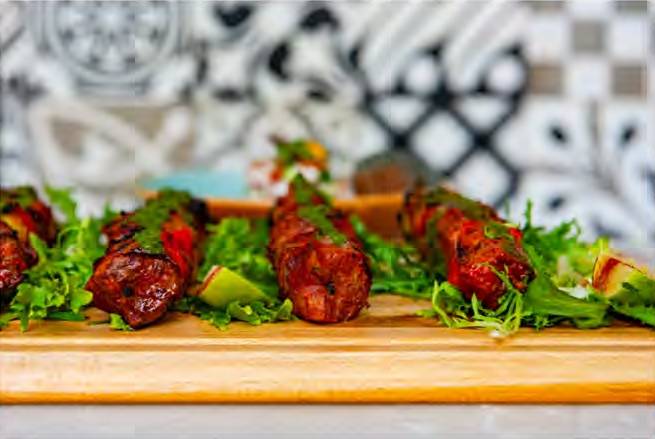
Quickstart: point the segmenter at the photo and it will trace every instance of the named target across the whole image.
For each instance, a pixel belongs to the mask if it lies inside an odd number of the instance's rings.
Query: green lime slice
[[[271,297],[266,294],[254,284],[239,274],[227,268],[223,267],[215,266],[208,274],[203,284],[199,297],[206,303],[217,308],[225,308],[230,303],[236,301],[242,305],[246,305],[255,301],[259,301],[267,303],[271,303]]]

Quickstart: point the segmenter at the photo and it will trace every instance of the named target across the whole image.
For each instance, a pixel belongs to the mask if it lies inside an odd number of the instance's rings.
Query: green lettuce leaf
[[[373,276],[371,293],[387,293],[422,299],[427,299],[431,298],[434,278],[426,267],[421,261],[417,250],[409,244],[402,244],[388,241],[377,235],[368,231],[362,221],[358,218],[353,216],[351,222],[358,236],[364,247],[364,251],[368,256]]]
[[[432,297],[432,309],[420,311],[419,315],[426,317],[438,317],[443,324],[450,328],[480,328],[492,331],[499,336],[507,336],[517,332],[521,325],[523,314],[523,301],[522,294],[513,287],[499,299],[499,307],[495,310],[491,310],[484,307],[474,294],[470,300],[466,299],[462,292],[448,282],[434,282]]]
[[[610,322],[607,312],[608,305],[601,296],[591,295],[586,299],[575,298],[563,291],[558,289],[548,277],[539,274],[529,285],[524,297],[526,311],[526,323],[537,328],[551,326],[564,320],[570,320],[577,328],[593,328],[605,326]]]
[[[609,302],[613,313],[633,319],[647,325],[655,326],[655,279],[645,272],[635,270],[621,285],[619,291],[609,297]]]
[[[117,330],[129,332],[134,330],[129,324],[124,321],[122,317],[118,314],[110,313],[109,318],[109,324],[110,328]]]
[[[617,303],[612,303],[612,310],[619,314],[633,319],[647,325],[655,327],[655,306],[651,305],[633,305]]]
[[[274,301],[270,303],[264,303],[259,301],[255,301],[245,305],[235,301],[230,303],[223,309],[218,309],[208,305],[197,297],[189,296],[179,301],[174,305],[173,310],[193,314],[222,330],[226,330],[232,321],[242,321],[254,325],[260,325],[266,323],[293,320],[292,312],[293,304],[288,298],[283,301]]]
[[[18,286],[16,294],[8,306],[8,311],[0,317],[0,327],[12,320],[19,319],[21,323],[21,330],[26,331],[31,320],[55,319],[76,321],[82,319],[82,311],[92,301],[92,296],[85,288],[86,283],[92,274],[94,261],[104,254],[105,247],[100,243],[102,221],[94,218],[81,219],[76,216],[76,204],[68,191],[47,188],[51,203],[63,213],[67,221],[60,226],[55,244],[50,248],[34,234],[30,235],[30,243],[38,254],[39,260],[37,264],[24,272],[24,281]]]
[[[591,244],[581,240],[581,230],[579,225],[575,220],[564,222],[549,230],[543,227],[534,225],[532,219],[533,204],[529,200],[524,214],[525,223],[522,229],[522,244],[529,256],[532,266],[541,274],[549,277],[557,287],[573,287],[584,281],[589,281],[593,271],[594,264],[599,253],[608,246],[607,238],[600,238]]]
[[[208,236],[205,246],[205,258],[199,269],[197,280],[201,283],[209,271],[216,265],[226,267],[240,274],[255,284],[266,293],[273,297],[277,297],[278,287],[275,273],[266,253],[266,247],[268,243],[268,226],[265,220],[257,220],[251,221],[244,218],[225,218],[219,224],[208,226]]]

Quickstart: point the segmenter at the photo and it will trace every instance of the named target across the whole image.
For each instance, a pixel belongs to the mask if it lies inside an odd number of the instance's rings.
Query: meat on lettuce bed
[[[106,323],[115,329],[129,331],[158,322],[168,311],[189,313],[225,330],[233,320],[256,325],[299,318],[316,323],[335,323],[355,318],[367,306],[369,294],[393,294],[430,301],[419,316],[437,319],[450,328],[483,328],[500,335],[512,334],[521,327],[542,328],[562,324],[584,329],[610,325],[615,319],[655,327],[655,280],[646,268],[612,250],[604,238],[591,243],[580,240],[580,228],[574,220],[548,230],[533,223],[531,203],[527,206],[522,224],[510,224],[492,208],[444,188],[414,187],[398,215],[405,241],[393,242],[371,233],[357,217],[349,217],[335,208],[328,196],[298,174],[290,183],[289,194],[279,199],[268,221],[231,217],[212,224],[207,217],[203,203],[182,192],[166,190],[133,212],[114,213],[108,208],[103,218],[79,218],[74,200],[67,191],[47,188],[48,201],[64,220],[55,225],[49,207],[29,188],[0,191],[0,269],[2,308],[0,327],[19,319],[22,330],[28,330],[30,320],[85,320],[84,309],[93,305],[110,313]]]

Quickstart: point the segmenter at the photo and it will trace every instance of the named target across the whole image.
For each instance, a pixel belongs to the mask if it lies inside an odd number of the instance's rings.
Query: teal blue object
[[[147,180],[142,183],[144,188],[152,190],[159,190],[165,188],[169,188],[188,191],[194,196],[200,198],[214,197],[215,198],[222,198],[243,199],[248,197],[248,187],[246,178],[243,172],[233,171],[187,170],[186,170]]]

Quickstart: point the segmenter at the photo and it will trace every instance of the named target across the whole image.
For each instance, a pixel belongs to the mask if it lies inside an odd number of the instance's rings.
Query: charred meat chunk
[[[56,225],[50,208],[39,200],[33,188],[29,187],[20,187],[12,189],[0,189],[0,303],[8,301],[18,285],[22,280],[24,271],[38,262],[38,257],[30,243],[30,234],[34,234],[48,244],[52,243],[56,236]]]
[[[367,302],[371,284],[371,274],[368,262],[350,222],[346,216],[333,208],[325,197],[299,176],[292,184],[288,195],[279,199],[272,213],[272,225],[268,253],[277,275],[282,297],[292,299],[295,314],[305,320],[318,323],[333,323],[345,321],[356,317]]]
[[[506,291],[506,285],[499,276],[499,272],[505,273],[513,286],[520,291],[524,291],[534,274],[521,243],[522,235],[520,230],[503,221],[491,207],[469,199],[442,187],[431,190],[419,186],[407,194],[400,218],[401,226],[407,238],[417,246],[432,268],[460,290],[469,300],[474,294],[487,308],[494,309],[498,307],[499,300]]]
[[[103,231],[109,241],[106,254],[95,263],[94,272],[87,284],[87,289],[92,292],[94,305],[107,312],[120,314],[130,326],[137,328],[151,323],[162,317],[173,302],[181,298],[193,280],[199,260],[199,248],[204,232],[204,215],[187,194],[174,191],[164,191],[155,199],[148,201],[145,206],[132,213],[123,214],[105,227]]]

